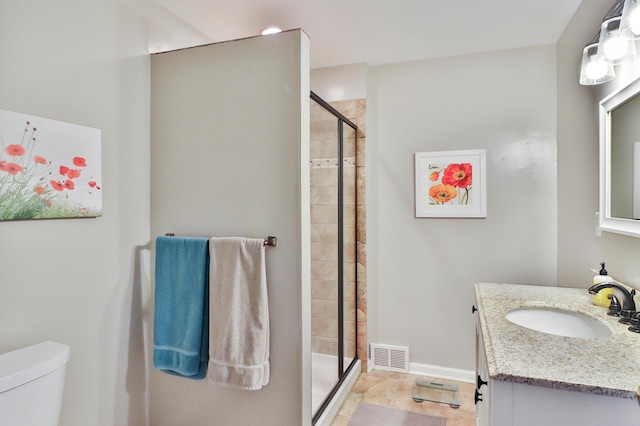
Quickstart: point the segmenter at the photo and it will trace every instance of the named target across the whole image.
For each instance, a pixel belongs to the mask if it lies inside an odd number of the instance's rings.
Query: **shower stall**
[[[356,172],[357,150],[357,125],[311,91],[311,126],[310,163],[311,177],[311,300],[312,358],[312,401],[313,423],[317,422],[335,397],[349,372],[357,365],[357,249],[357,176]]]

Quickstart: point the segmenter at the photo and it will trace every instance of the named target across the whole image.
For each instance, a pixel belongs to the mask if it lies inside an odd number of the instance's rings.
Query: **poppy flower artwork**
[[[482,218],[486,217],[486,150],[474,150],[427,152],[415,153],[415,214],[416,218],[425,217],[471,217]]]
[[[101,216],[102,206],[101,181],[101,131],[97,129],[4,110],[0,110],[0,221],[65,218],[96,217]]]

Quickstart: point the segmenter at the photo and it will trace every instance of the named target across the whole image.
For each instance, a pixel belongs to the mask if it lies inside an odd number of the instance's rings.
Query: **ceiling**
[[[276,25],[285,30],[302,28],[311,38],[311,67],[315,68],[360,63],[375,65],[550,44],[555,44],[580,4],[580,0],[324,0],[153,0],[154,6],[179,21],[206,42],[220,42],[257,35],[267,26]],[[166,42],[151,47],[155,52],[171,47]]]

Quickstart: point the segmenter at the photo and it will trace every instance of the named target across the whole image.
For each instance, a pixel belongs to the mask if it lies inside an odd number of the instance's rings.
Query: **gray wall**
[[[153,237],[169,232],[186,236],[215,236],[278,237],[278,247],[266,249],[271,328],[271,382],[260,391],[240,391],[168,375],[155,370],[150,373],[152,425],[283,425],[310,424],[310,374],[309,163],[309,45],[307,36],[299,30],[276,35],[246,39],[161,54],[152,56],[151,123],[151,232]]]
[[[582,50],[598,31],[599,25],[612,3],[593,0],[584,0],[557,44],[558,103],[558,282],[560,286],[577,287],[586,287],[590,285],[593,274],[590,269],[599,267],[599,261],[606,261],[610,273],[611,259],[604,257],[599,239],[595,236],[595,214],[598,210],[598,115],[597,104],[598,100],[593,88],[579,85],[580,65]]]
[[[557,229],[556,157],[556,54],[554,45],[516,50],[372,67],[368,71],[367,166],[368,260],[370,341],[410,346],[412,362],[469,370],[474,370],[474,320],[470,310],[473,300],[473,284],[480,281],[556,285]],[[486,219],[450,219],[414,218],[414,191],[413,156],[414,152],[471,149],[487,149],[487,188],[488,210]]]
[[[640,267],[637,260],[640,249],[640,239],[604,232],[600,238],[594,236],[594,212],[598,211],[598,102],[620,87],[640,76],[640,66],[638,62],[628,65],[616,66],[617,77],[612,82],[598,86],[579,86],[578,78],[582,48],[591,40],[603,18],[611,6],[610,2],[594,0],[584,0],[558,43],[558,86],[559,168],[558,181],[559,203],[559,241],[558,274],[560,283],[585,288],[590,284],[590,268],[596,268],[599,261],[606,261],[609,275],[640,289]]]
[[[0,108],[102,129],[103,191],[103,217],[96,219],[12,222],[0,223],[2,276],[0,283],[0,353],[46,340],[55,340],[71,346],[71,358],[68,365],[61,425],[72,426],[145,424],[145,384],[146,376],[142,311],[148,292],[147,259],[142,248],[149,242],[149,59],[147,53],[148,38],[143,20],[119,1],[86,2],[78,0],[42,1],[3,1],[0,7]]]

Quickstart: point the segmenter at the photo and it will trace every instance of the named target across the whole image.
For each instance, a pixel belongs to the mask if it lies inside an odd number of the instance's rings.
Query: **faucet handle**
[[[627,309],[622,309],[620,312],[620,318],[618,322],[622,324],[629,324],[631,320],[631,318],[637,313],[633,310]]]
[[[640,333],[640,312],[638,312],[634,314],[630,320],[630,326],[628,330],[636,333]]]
[[[608,315],[611,316],[619,317],[620,316],[621,306],[619,301],[617,297],[613,294],[609,294],[607,297],[611,300],[609,307],[609,310]]]

